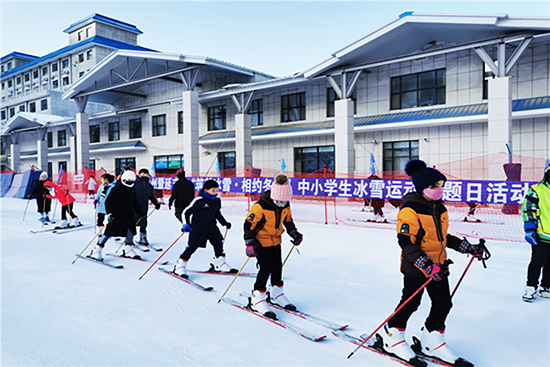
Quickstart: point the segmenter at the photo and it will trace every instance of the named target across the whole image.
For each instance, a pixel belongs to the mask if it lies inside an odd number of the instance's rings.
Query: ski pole
[[[167,248],[151,266],[137,279],[140,280],[149,272],[149,270],[167,253],[168,249],[169,251],[185,233],[186,232],[182,232],[178,238]]]
[[[75,259],[72,263],[73,265],[77,260],[84,252],[95,239],[103,232],[109,223],[108,223],[98,232],[97,232],[84,249],[80,252]]]
[[[26,207],[25,208],[23,217],[22,221],[24,221],[26,214],[29,203],[31,199],[29,198],[27,201]]]
[[[389,320],[398,312],[413,298],[432,281],[433,278],[430,277],[424,284],[420,287],[404,302],[379,326],[366,338],[364,339],[362,343],[358,346],[348,355],[348,359],[358,350],[381,328],[385,325],[388,320]]]
[[[293,251],[296,246],[294,244],[291,249],[287,255],[282,265],[283,268],[286,263],[292,251]]]
[[[466,273],[470,267],[472,263],[475,258],[473,255],[469,262],[458,282],[453,291],[451,295],[451,299],[453,297],[462,281],[465,276]],[[485,260],[489,258],[490,254],[487,249],[485,245],[485,241],[484,239],[480,239],[479,245],[484,249],[484,253],[488,254],[481,259],[484,267],[486,268]]]
[[[222,295],[218,301],[218,303],[221,301],[233,284],[242,271],[243,269],[246,265],[250,259],[250,257],[247,258],[247,259],[236,275],[233,280],[225,291]]]

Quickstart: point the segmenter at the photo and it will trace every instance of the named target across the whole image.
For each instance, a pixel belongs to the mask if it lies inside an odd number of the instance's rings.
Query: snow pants
[[[271,276],[271,286],[279,286],[283,284],[282,279],[282,270],[281,247],[282,246],[278,245],[277,246],[267,247],[258,246],[255,250],[256,254],[256,258],[259,266],[258,274],[254,286],[254,290],[266,291],[266,285],[269,277]]]
[[[178,220],[182,223],[183,223],[182,214],[185,209],[186,208],[182,208],[176,207],[175,210],[175,215]]]
[[[442,331],[445,330],[445,321],[450,311],[452,305],[449,286],[448,277],[444,277],[441,281],[437,282],[433,279],[425,288],[427,291],[432,303],[429,315],[425,321],[425,325],[428,331],[438,330]],[[421,302],[423,289],[413,298],[397,313],[388,321],[388,327],[406,328],[407,321],[410,317],[418,308]],[[426,282],[427,278],[410,277],[404,276],[404,287],[402,293],[402,297],[398,307],[404,302]]]
[[[104,221],[106,214],[102,213],[98,213],[97,216],[97,225],[98,227],[102,227],[104,225]]]
[[[73,208],[73,203],[71,203],[64,206],[62,206],[62,210],[61,214],[62,220],[66,220],[67,218],[67,211],[72,219],[76,218],[78,216],[74,213]]]
[[[539,244],[535,246],[531,246],[531,259],[528,267],[527,276],[527,286],[537,287],[539,283],[539,279],[542,268],[542,280],[541,285],[546,288],[550,287],[550,243],[543,241],[542,242],[539,237]]]
[[[225,256],[223,249],[223,238],[219,230],[215,230],[207,234],[194,232],[194,231],[189,232],[189,238],[187,247],[184,251],[180,256],[181,259],[188,261],[194,252],[199,248],[205,248],[207,241],[210,241],[214,249],[214,253],[216,258],[221,256]]]
[[[125,241],[126,244],[134,244],[133,238],[134,236],[130,230],[127,230]],[[111,237],[112,236],[102,236],[99,242],[98,242],[100,246],[104,247],[107,242]]]

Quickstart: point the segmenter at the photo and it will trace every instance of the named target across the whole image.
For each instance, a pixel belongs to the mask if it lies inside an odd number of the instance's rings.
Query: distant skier
[[[230,267],[226,261],[226,257],[223,246],[223,238],[217,225],[217,221],[228,229],[232,226],[224,217],[221,212],[221,199],[217,196],[219,185],[215,180],[206,180],[199,194],[183,212],[185,220],[182,231],[189,233],[188,245],[178,260],[174,268],[174,273],[182,277],[187,278],[187,263],[194,252],[199,248],[205,248],[208,240],[214,248],[214,258],[211,266],[214,271],[237,272],[237,270]]]
[[[147,219],[148,205],[149,201],[154,205],[156,210],[160,210],[160,204],[154,194],[154,187],[149,183],[150,177],[149,172],[145,167],[139,170],[139,176],[135,183],[134,189],[136,197],[140,205],[140,213],[144,213],[141,217],[136,213],[134,219],[140,229],[140,234],[139,243],[143,245],[149,245],[147,237],[147,227],[148,223]]]
[[[546,170],[542,181],[530,187],[526,195],[522,208],[526,241],[531,245],[531,258],[527,272],[527,283],[523,300],[527,302],[531,302],[535,300],[537,294],[542,297],[546,298],[550,298],[550,165]],[[542,269],[542,282],[538,288],[540,274]]]
[[[374,198],[370,199],[370,204],[373,209],[373,213],[375,216],[373,220],[368,220],[370,221],[382,223],[388,223],[388,222],[385,217],[382,208],[384,207],[385,201],[384,199],[377,198]],[[372,175],[367,178],[370,179],[380,179],[380,177],[376,175]]]
[[[276,318],[275,313],[267,306],[267,281],[271,276],[271,286],[269,294],[269,301],[289,310],[296,310],[295,306],[288,300],[284,293],[282,275],[281,237],[285,230],[283,225],[292,239],[292,243],[297,247],[302,242],[303,236],[297,230],[292,218],[290,202],[293,196],[292,189],[288,178],[285,174],[281,173],[275,177],[270,190],[261,194],[259,201],[254,204],[248,214],[244,224],[244,236],[247,256],[257,258],[259,269],[252,295],[252,309],[270,318]]]
[[[97,210],[97,229],[101,230],[104,225],[104,221],[107,214],[105,206],[105,202],[109,194],[114,186],[114,176],[110,174],[106,173],[101,176],[102,183],[99,188],[94,201],[94,206]]]
[[[93,199],[95,195],[95,188],[96,190],[97,183],[94,177],[92,176],[90,176],[88,183],[88,195],[90,199]]]
[[[47,198],[47,192],[44,188],[44,184],[48,178],[48,172],[43,171],[35,182],[35,185],[32,192],[27,198],[35,197],[37,204],[37,210],[40,215],[39,220],[45,222],[50,222],[49,213],[51,210],[51,198]]]
[[[467,214],[464,218],[464,221],[467,222],[481,222],[481,220],[474,215],[477,207],[477,204],[472,202],[468,202],[467,204],[470,208]]]
[[[423,285],[428,277],[433,279],[425,286],[432,302],[430,313],[421,330],[422,353],[441,359],[456,366],[473,366],[456,355],[445,342],[444,338],[446,318],[452,306],[448,278],[449,273],[447,256],[446,247],[451,248],[462,253],[469,253],[479,259],[483,257],[484,247],[470,243],[447,233],[448,225],[448,212],[441,199],[446,178],[443,174],[435,169],[427,167],[423,161],[415,159],[408,162],[404,170],[412,179],[416,192],[409,193],[403,197],[398,217],[397,231],[399,244],[402,249],[401,271],[404,275],[404,286],[401,300],[398,307]],[[422,290],[385,324],[381,333],[385,350],[414,365],[426,365],[420,361],[405,340],[405,331],[408,319],[419,307],[423,291]]]
[[[175,204],[175,215],[178,220],[183,223],[182,214],[185,208],[192,202],[195,197],[195,189],[194,184],[185,177],[185,171],[181,170],[177,174],[178,179],[173,186],[168,206],[170,210],[173,204]]]
[[[136,234],[136,227],[134,217],[134,211],[140,215],[143,215],[133,189],[136,179],[135,172],[128,170],[123,172],[120,178],[111,190],[105,201],[105,206],[108,223],[105,229],[103,238],[98,241],[90,256],[97,260],[102,260],[102,251],[110,237],[125,237],[125,244],[123,248],[123,256],[139,259],[142,258],[134,251],[134,243],[133,239]]]
[[[48,191],[47,198],[57,198],[62,206],[61,216],[63,220],[58,228],[64,228],[80,226],[81,224],[74,210],[74,206],[75,198],[70,194],[68,190],[51,182],[52,181],[47,180],[44,184],[44,188]],[[70,224],[67,218],[67,214],[68,212],[71,218]]]

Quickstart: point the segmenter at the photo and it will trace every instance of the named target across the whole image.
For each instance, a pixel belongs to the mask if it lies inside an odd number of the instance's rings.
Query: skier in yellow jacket
[[[293,221],[289,202],[292,198],[292,189],[288,177],[281,173],[276,176],[270,190],[260,194],[260,200],[253,205],[244,223],[244,236],[247,256],[257,258],[259,270],[254,287],[252,299],[252,310],[262,313],[265,317],[276,318],[275,312],[271,311],[267,303],[273,303],[290,310],[296,310],[295,306],[289,302],[284,293],[282,277],[281,236],[284,232],[283,225],[292,239],[292,243],[297,247],[302,241],[303,236],[297,230]],[[266,285],[269,277],[271,277],[271,288],[268,296]]]
[[[412,192],[404,196],[398,216],[397,232],[399,245],[402,249],[401,262],[401,271],[404,276],[404,286],[401,300],[398,307],[403,303],[431,277],[432,281],[427,284],[426,289],[432,302],[430,313],[421,329],[422,333],[421,343],[423,353],[443,360],[457,366],[474,366],[458,356],[444,342],[445,320],[452,306],[448,278],[448,264],[446,247],[451,248],[462,253],[469,253],[481,260],[483,256],[483,246],[473,244],[447,233],[449,216],[442,199],[446,177],[436,169],[427,167],[425,162],[416,159],[408,162],[404,170],[412,179],[416,192]],[[385,350],[414,365],[421,366],[426,364],[418,359],[405,340],[405,330],[408,319],[419,307],[423,291],[422,290],[389,320],[381,332]]]

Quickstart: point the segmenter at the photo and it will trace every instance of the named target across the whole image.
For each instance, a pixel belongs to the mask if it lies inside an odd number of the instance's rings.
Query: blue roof
[[[69,33],[81,27],[87,23],[91,23],[92,20],[96,20],[124,30],[139,34],[143,33],[134,25],[117,20],[100,14],[95,13],[79,21],[72,24],[66,29],[62,32]]]
[[[31,55],[14,51],[16,52],[13,52],[0,58],[0,62],[3,62],[7,60],[8,59],[15,58],[29,60],[33,60],[38,58],[38,56]]]
[[[3,77],[16,73],[44,62],[50,59],[55,58],[74,49],[91,43],[95,43],[101,45],[118,49],[145,51],[157,51],[139,46],[125,43],[100,36],[93,36],[81,42],[64,47],[51,53],[36,59],[4,73],[0,75]]]

